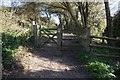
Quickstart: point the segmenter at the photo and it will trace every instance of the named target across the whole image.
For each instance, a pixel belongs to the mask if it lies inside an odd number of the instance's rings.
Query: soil
[[[30,46],[19,48],[17,53],[16,54],[15,58],[20,67],[14,68],[14,70],[10,72],[11,71],[4,71],[5,74],[9,74],[4,76],[7,76],[5,77],[22,78],[90,78],[90,73],[88,72],[87,71],[83,62],[78,61],[75,57],[76,53],[78,53],[82,48],[77,45],[79,44],[72,41],[67,41],[65,42],[63,42],[63,45],[62,50],[59,50],[56,48],[56,44],[51,43],[47,44],[43,47],[42,48],[30,47]],[[63,47],[66,46],[68,47]],[[64,44],[65,43],[65,46]]]

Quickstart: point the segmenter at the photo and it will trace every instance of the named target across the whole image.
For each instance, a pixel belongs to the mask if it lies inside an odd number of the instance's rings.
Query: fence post
[[[38,44],[38,34],[37,36],[38,32],[37,29],[37,25],[35,21],[33,21],[33,32],[34,42],[34,46],[37,46]]]
[[[90,27],[87,27],[86,30],[86,42],[85,46],[86,52],[89,52],[90,50]]]
[[[62,44],[62,27],[60,27],[62,26],[58,27],[57,34],[57,47],[60,51],[61,50]]]
[[[38,35],[39,33],[38,39],[39,41],[38,42],[41,47],[42,43],[42,37],[41,28],[41,24],[40,26],[39,31]]]

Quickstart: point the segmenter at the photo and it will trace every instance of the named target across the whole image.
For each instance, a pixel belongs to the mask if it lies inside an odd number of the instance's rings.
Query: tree
[[[88,2],[83,2],[85,3],[79,2],[78,3],[78,7],[79,11],[81,14],[81,20],[84,28],[88,27],[87,26],[87,23],[88,19],[87,21],[88,15]]]
[[[113,37],[116,38],[120,38],[120,20],[119,22],[120,18],[120,11],[118,11],[117,14],[114,15],[113,19],[113,23],[112,27]],[[115,45],[115,46],[119,46],[120,48],[120,41],[117,41]]]
[[[112,37],[112,19],[110,13],[110,9],[108,0],[104,0],[105,7],[106,15],[106,20],[107,26],[105,30],[105,35],[108,37]]]
[[[74,25],[75,28],[73,29],[77,28],[77,31],[78,29],[80,33],[84,33],[84,30],[81,25],[76,15],[76,11],[72,9],[75,9],[76,7],[77,6],[73,3],[67,2],[59,2],[57,3],[52,3],[48,4],[50,3],[46,4],[49,5],[45,8],[47,8],[51,11],[52,9],[53,11],[51,12],[57,12],[55,13],[63,14],[63,15],[66,19],[64,20],[69,20],[67,19],[69,16],[70,21],[74,22],[75,27]],[[68,21],[65,22],[68,23]],[[54,9],[55,10],[53,10],[53,9]],[[67,14],[67,15],[66,16],[66,14]],[[71,18],[71,19],[70,20],[70,18]]]
[[[99,2],[95,2],[97,3],[92,2],[88,2],[90,3],[87,5],[89,5],[88,10],[88,23],[91,29],[91,35],[102,36],[103,31],[104,33],[105,25],[105,12],[103,4],[105,3]]]
[[[113,20],[112,33],[113,31],[113,37],[118,38],[116,37],[120,37],[120,21],[119,23],[120,17],[120,11],[118,12],[116,12],[118,13],[114,15]]]

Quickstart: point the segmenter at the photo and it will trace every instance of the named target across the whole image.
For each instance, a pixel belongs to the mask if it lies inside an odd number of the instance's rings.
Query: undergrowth
[[[6,69],[11,69],[15,66],[16,66],[14,58],[14,56],[16,52],[20,45],[21,46],[25,46],[26,42],[27,44],[30,38],[29,36],[29,32],[23,33],[21,32],[23,31],[12,31],[10,32],[2,32],[2,60],[3,68]]]
[[[119,69],[120,69],[119,64],[116,64],[118,63],[114,61],[110,58],[102,57],[96,55],[97,52],[98,54],[99,50],[98,48],[98,50],[91,52],[87,52],[83,51],[78,53],[76,56],[77,59],[83,62],[85,62],[86,66],[86,67],[91,74],[92,72],[92,77],[95,78],[115,78],[116,77],[115,72],[116,71]],[[106,49],[100,49],[100,50],[102,53],[103,54],[111,51],[110,49],[110,51]],[[109,52],[108,54],[110,54]]]

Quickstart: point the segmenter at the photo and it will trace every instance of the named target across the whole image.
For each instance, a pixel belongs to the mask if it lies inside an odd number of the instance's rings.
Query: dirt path
[[[17,61],[19,61],[19,62],[22,66],[23,68],[23,72],[21,69],[17,69],[11,73],[12,78],[13,77],[15,77],[19,78],[17,77],[32,78],[88,78],[90,77],[88,72],[86,70],[82,62],[79,61],[79,62],[76,60],[75,55],[78,51],[77,47],[76,49],[76,44],[70,41],[71,42],[66,41],[68,42],[63,42],[67,44],[65,45],[68,45],[68,48],[62,48],[64,49],[60,51],[56,48],[55,44],[48,44],[45,46],[41,48],[37,48],[29,47],[19,49],[19,50],[16,56]]]

